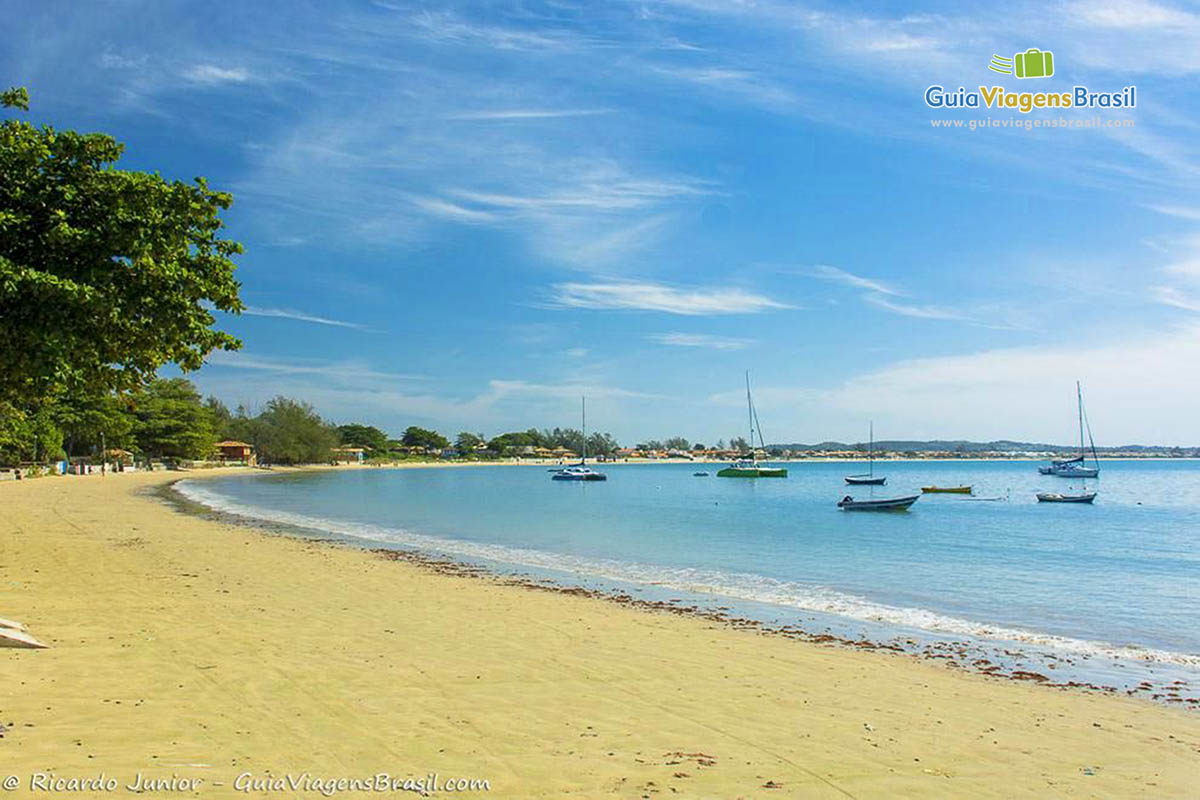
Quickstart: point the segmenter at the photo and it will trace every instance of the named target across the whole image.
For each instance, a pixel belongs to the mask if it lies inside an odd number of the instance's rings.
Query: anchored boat
[[[605,473],[594,470],[586,465],[587,445],[586,420],[586,399],[581,397],[582,426],[583,442],[580,464],[570,466],[553,472],[551,480],[560,481],[606,481],[607,477]]]
[[[756,411],[753,405],[748,370],[746,376],[746,385],[750,433],[749,446],[751,452],[749,458],[742,458],[717,472],[717,477],[754,478],[787,478],[788,472],[787,468],[765,466],[758,463],[754,457],[754,439],[756,430],[759,441],[765,451],[765,445],[758,422]]]
[[[1037,493],[1036,497],[1039,502],[1064,503],[1081,503],[1092,504],[1097,495],[1096,491],[1088,492],[1086,490],[1079,494],[1068,494],[1052,492],[1045,492]]]
[[[906,510],[919,499],[921,495],[915,495],[897,498],[874,500],[856,500],[848,495],[836,504],[841,510],[897,511]]]
[[[1082,402],[1081,386],[1077,380],[1077,397],[1080,441],[1080,454],[1073,458],[1052,460],[1049,466],[1039,467],[1039,473],[1046,475],[1071,478],[1097,478],[1099,471],[1098,459],[1092,438],[1089,424],[1087,424]],[[1085,465],[1085,457],[1086,453],[1084,439],[1085,425],[1087,431],[1095,466],[1090,468]]]
[[[886,485],[886,476],[875,477],[873,473],[873,420],[870,424],[870,433],[868,453],[869,471],[867,474],[850,475],[844,478],[845,482],[850,485]]]
[[[950,487],[929,486],[921,488],[921,492],[929,494],[935,494],[939,493],[946,494],[973,494],[973,487],[969,485],[964,486]]]

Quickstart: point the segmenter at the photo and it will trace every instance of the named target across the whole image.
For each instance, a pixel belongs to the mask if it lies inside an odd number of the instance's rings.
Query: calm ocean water
[[[984,656],[1021,646],[1022,657],[1067,658],[1071,666],[1055,677],[1096,680],[1125,688],[1141,681],[1200,680],[1200,462],[1176,461],[1104,461],[1096,505],[1037,504],[1034,491],[1078,487],[1080,482],[1041,476],[1032,462],[925,462],[876,464],[888,487],[845,487],[841,476],[859,471],[856,464],[792,463],[788,479],[716,479],[717,465],[604,465],[607,483],[556,483],[542,467],[338,471],[228,478],[179,484],[185,496],[220,510],[290,524],[376,546],[409,548],[584,586],[628,589],[650,599],[684,598],[768,621],[878,640],[967,641]],[[834,505],[842,495],[882,497],[918,492],[922,485],[974,484],[976,499],[926,495],[907,513],[842,513]],[[714,477],[692,477],[695,470],[708,470]]]

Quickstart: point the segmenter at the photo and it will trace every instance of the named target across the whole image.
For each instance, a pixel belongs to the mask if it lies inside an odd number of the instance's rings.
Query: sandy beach
[[[461,794],[500,797],[667,797],[1194,796],[1200,777],[1200,715],[1139,700],[1048,688],[963,673],[908,656],[803,643],[701,619],[629,608],[597,599],[529,590],[491,580],[442,573],[357,550],[290,538],[182,513],[148,492],[179,474],[145,473],[0,483],[0,617],[21,620],[49,650],[0,650],[1,779],[14,775],[29,795],[29,780],[116,779],[119,794],[138,780],[174,781],[172,794],[198,796],[320,796],[277,783],[394,777],[488,780],[491,789]]]

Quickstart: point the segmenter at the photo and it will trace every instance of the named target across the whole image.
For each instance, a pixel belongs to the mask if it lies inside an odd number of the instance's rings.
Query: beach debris
[[[22,630],[7,628],[0,628],[0,647],[4,647],[30,649],[44,649],[50,647],[41,642],[28,633]]]
[[[0,628],[3,628],[21,631],[25,630],[24,624],[16,621],[0,618]]]
[[[762,783],[762,788],[771,789],[781,789],[784,785],[773,780],[767,780],[763,785]]]

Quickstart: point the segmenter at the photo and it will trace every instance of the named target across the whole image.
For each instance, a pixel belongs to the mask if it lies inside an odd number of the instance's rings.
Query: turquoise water
[[[1080,675],[1125,687],[1147,678],[1155,683],[1200,677],[1200,463],[1184,461],[1105,461],[1095,506],[1036,503],[1035,490],[1077,488],[1080,482],[1041,476],[1032,462],[921,462],[876,464],[889,481],[886,487],[846,487],[841,477],[860,468],[842,463],[791,463],[789,479],[716,479],[717,465],[604,465],[605,483],[555,482],[541,466],[409,470],[367,469],[229,478],[179,484],[186,496],[221,510],[296,525],[377,546],[410,548],[586,586],[615,586],[653,597],[685,598],[772,622],[881,640],[964,641],[984,655],[1021,645],[1023,658],[1066,658]],[[834,504],[843,495],[884,497],[918,493],[921,485],[975,485],[975,498],[926,495],[908,513],[841,513]]]

